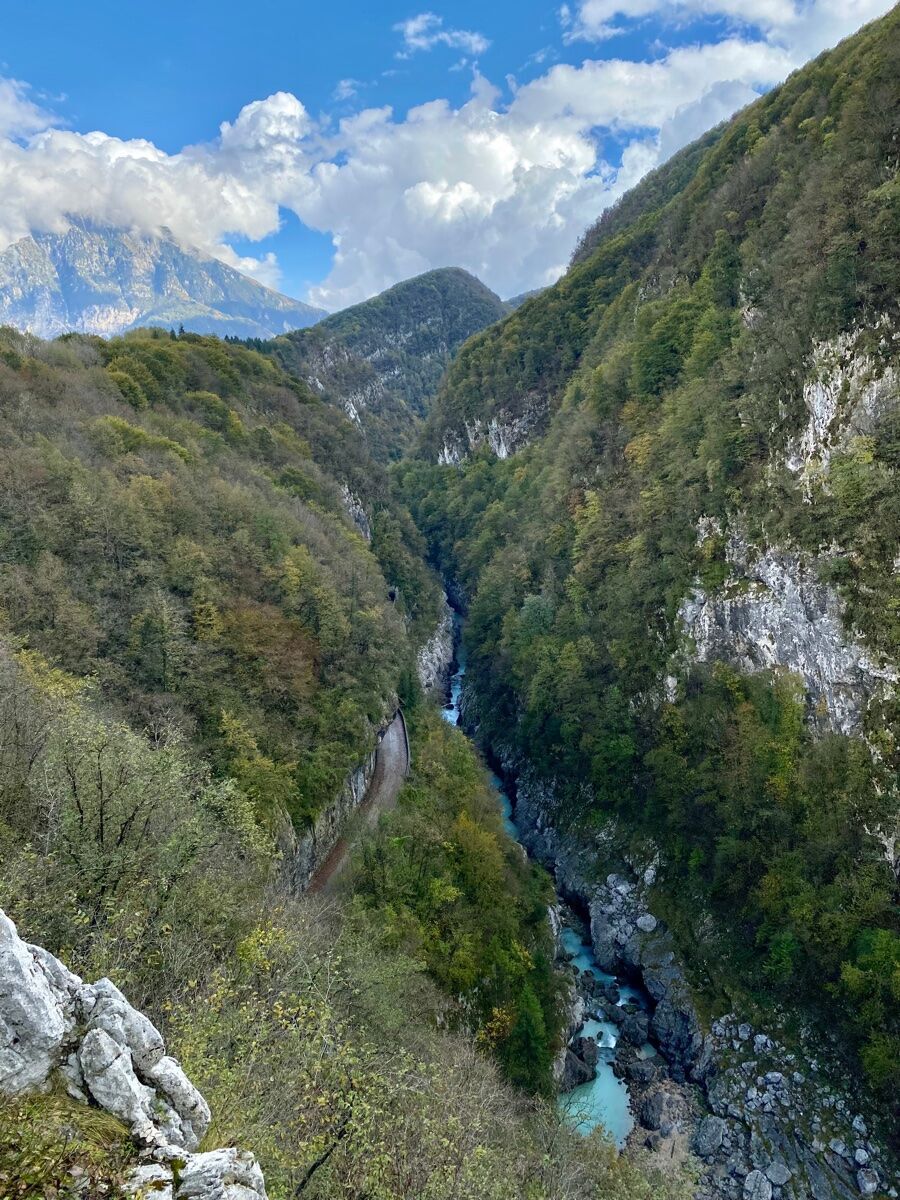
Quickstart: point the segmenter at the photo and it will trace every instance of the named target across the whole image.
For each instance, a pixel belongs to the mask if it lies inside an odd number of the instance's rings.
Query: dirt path
[[[380,814],[394,807],[409,768],[406,730],[402,713],[398,713],[386,731],[378,747],[375,770],[364,799],[349,823],[346,834],[340,838],[311,881],[307,892],[314,894],[329,894],[336,888],[338,881],[348,862],[350,849],[358,836],[375,828]]]

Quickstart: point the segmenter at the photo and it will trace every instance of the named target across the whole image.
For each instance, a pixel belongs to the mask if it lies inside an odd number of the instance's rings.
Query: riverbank
[[[556,937],[557,960],[560,968],[571,972],[570,1019],[567,1041],[554,1063],[554,1076],[560,1089],[559,1106],[570,1126],[585,1134],[601,1126],[620,1149],[626,1145],[636,1122],[625,1077],[632,1060],[645,1062],[644,1077],[654,1069],[649,1061],[658,1057],[654,1048],[647,1042],[648,997],[624,979],[603,971],[594,958],[587,923],[560,896],[551,916]],[[467,662],[459,617],[454,618],[454,659],[442,716],[452,725],[460,724]],[[527,852],[514,814],[514,788],[490,770],[491,781],[496,790],[506,832]]]
[[[618,1145],[648,1150],[659,1168],[685,1162],[693,1151],[698,1181],[696,1196],[709,1200],[852,1200],[860,1196],[898,1196],[885,1149],[874,1141],[865,1118],[831,1081],[815,1045],[798,1046],[781,1028],[758,1029],[740,1015],[726,1012],[703,1021],[669,929],[651,910],[660,859],[631,863],[618,848],[613,827],[566,828],[553,791],[497,747],[480,746],[496,772],[494,778],[511,834],[529,855],[551,873],[561,900],[589,920],[589,938],[568,933],[569,947],[562,941],[561,960],[574,963],[574,1011],[581,1014],[570,1030],[565,1063],[575,1072],[570,1055],[587,1067],[599,1067],[596,1078],[579,1083],[593,1116],[575,1126],[587,1129],[603,1123]],[[603,992],[609,979],[649,997],[646,1041],[652,1054],[624,1042],[619,1027],[620,1005]],[[464,686],[466,663],[464,645],[458,651],[447,716],[478,740],[477,701]],[[610,1039],[605,1021],[617,1029]],[[620,1087],[609,1087],[609,1074]]]

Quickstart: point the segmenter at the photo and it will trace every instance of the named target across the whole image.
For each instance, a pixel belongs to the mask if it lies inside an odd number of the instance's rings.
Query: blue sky
[[[333,307],[354,301],[419,270],[453,263],[469,267],[504,295],[548,282],[560,272],[581,229],[624,190],[674,149],[781,79],[792,67],[891,6],[884,0],[578,0],[566,6],[535,0],[419,4],[304,3],[192,0],[176,9],[106,0],[24,2],[5,12],[0,89],[0,172],[10,204],[0,221],[3,245],[32,229],[64,227],[67,212],[149,231],[166,224],[183,240],[226,259],[287,292]]]

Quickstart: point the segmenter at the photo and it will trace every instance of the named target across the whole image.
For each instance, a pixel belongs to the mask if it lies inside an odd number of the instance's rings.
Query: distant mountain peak
[[[37,233],[13,244],[0,254],[0,322],[46,338],[72,331],[112,336],[143,325],[184,328],[199,333],[266,338],[311,325],[326,315],[323,311],[278,293],[222,262],[180,242],[164,227],[157,236],[98,224],[75,217],[63,233]]]
[[[481,281],[461,267],[437,268],[396,284],[375,297],[325,318],[313,329],[299,330],[271,343],[268,348],[288,370],[305,380],[314,391],[343,410],[363,431],[373,456],[385,460],[395,458],[410,444],[450,362],[466,339],[502,318],[509,310],[502,300]]]

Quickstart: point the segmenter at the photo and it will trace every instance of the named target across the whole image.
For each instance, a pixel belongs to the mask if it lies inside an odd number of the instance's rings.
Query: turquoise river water
[[[561,1096],[558,1102],[568,1122],[585,1134],[601,1125],[620,1148],[634,1125],[627,1088],[613,1071],[618,1032],[617,1026],[610,1021],[587,1019],[579,1032],[596,1040],[600,1051],[596,1078]],[[602,971],[595,960],[591,946],[575,928],[564,927],[561,935],[564,948],[579,971],[590,973],[603,984],[617,983],[621,1005],[633,1000],[643,1006],[643,997],[627,984]],[[461,696],[466,667],[465,647],[460,641],[457,652],[457,670],[451,680],[450,703],[442,710],[446,720],[455,726],[459,721]],[[512,802],[501,780],[491,772],[491,781],[496,789],[506,831],[515,840],[521,844],[520,832],[515,822]],[[645,1053],[652,1053],[652,1048],[646,1047]]]

